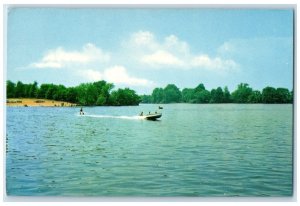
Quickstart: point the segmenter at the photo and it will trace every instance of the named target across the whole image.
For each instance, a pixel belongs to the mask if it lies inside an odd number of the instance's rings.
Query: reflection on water
[[[52,195],[75,196],[285,196],[292,195],[292,105],[207,105],[169,104],[164,106],[163,115],[160,121],[147,121],[136,115],[143,111],[147,113],[156,109],[158,105],[143,105],[131,107],[92,107],[84,108],[86,115],[80,117],[78,108],[7,108],[7,138],[6,171],[7,193],[11,195]]]

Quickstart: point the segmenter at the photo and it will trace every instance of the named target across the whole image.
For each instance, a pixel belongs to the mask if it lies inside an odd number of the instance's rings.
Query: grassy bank
[[[59,101],[43,99],[27,98],[9,98],[8,100],[7,98],[6,105],[9,106],[29,106],[27,107],[38,106],[55,107],[65,107],[76,106],[76,104],[63,101]]]

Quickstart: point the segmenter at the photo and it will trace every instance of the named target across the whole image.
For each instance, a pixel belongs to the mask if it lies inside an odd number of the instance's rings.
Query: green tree
[[[67,89],[65,86],[61,85],[56,85],[54,86],[55,88],[54,92],[55,91],[53,95],[53,99],[55,100],[66,101]]]
[[[68,88],[63,85],[47,84],[42,84],[39,89],[37,82],[35,82],[32,84],[23,84],[20,80],[16,85],[11,81],[7,81],[7,94],[8,98],[17,97],[33,97],[49,99],[64,101],[90,106],[95,105],[132,105],[138,105],[142,99],[135,93],[135,91],[128,88],[118,90],[114,92],[114,96],[110,99],[111,93],[111,89],[115,86],[111,83],[108,83],[104,81],[101,81],[90,83],[81,84],[75,87],[70,87]]]
[[[277,99],[277,103],[289,103],[291,98],[291,94],[288,89],[284,88],[277,88],[276,91]]]
[[[232,96],[233,102],[238,103],[247,103],[250,95],[252,94],[252,87],[251,89],[247,83],[242,83],[240,84],[239,84],[237,89],[233,92],[231,96]]]
[[[224,97],[223,91],[221,87],[216,88],[218,89],[212,89],[211,92],[211,97],[210,102],[213,103],[223,103]]]
[[[88,84],[83,83],[79,85],[80,86],[75,87],[77,95],[78,95],[77,98],[77,103],[81,105],[88,105],[87,94],[87,92]]]
[[[86,100],[86,104],[89,105],[95,105],[98,99],[98,91],[96,86],[92,84],[87,84],[86,95],[85,93]]]
[[[133,105],[137,105],[139,104],[141,100],[139,96],[135,93],[135,91],[128,88],[124,88],[126,89],[118,89],[117,91],[113,91],[111,94],[110,99],[111,97],[110,103],[111,101],[112,105],[118,106],[122,106],[122,105],[126,106]]]
[[[231,101],[231,95],[229,91],[227,86],[224,87],[223,99],[223,103],[230,103]]]
[[[48,90],[50,86],[50,84],[41,84],[40,88],[38,89],[37,96],[39,98],[46,98],[46,93]]]
[[[25,97],[25,85],[20,81],[18,81],[16,86],[15,93],[15,97]]]
[[[101,82],[97,87],[99,90],[99,96],[102,96],[102,100],[104,97],[104,99],[102,103],[104,105],[108,105],[109,103],[109,98],[111,90],[115,87],[114,86],[112,83],[108,83],[104,81],[99,81]]]
[[[30,84],[28,97],[36,98],[38,94],[38,84],[35,80],[33,84]]]
[[[6,82],[6,90],[7,98],[14,98],[15,96],[16,84],[9,80]]]
[[[179,89],[176,85],[172,84],[168,84],[164,89],[164,97],[163,102],[166,103],[176,103],[181,102],[182,96],[181,98],[181,93]]]
[[[152,96],[150,95],[144,95],[146,94],[140,96],[141,100],[141,103],[152,103]]]
[[[57,86],[53,84],[50,84],[46,92],[45,97],[47,99],[55,100],[54,99],[54,97],[57,91]]]
[[[293,97],[294,99],[293,94],[293,89],[290,93],[290,96],[289,103],[293,103]]]
[[[184,88],[182,91],[182,101],[188,103],[193,103],[193,98],[195,91],[194,93],[194,89],[190,88]]]
[[[201,83],[193,90],[196,92],[200,92],[206,89],[205,88],[205,87],[203,83]]]
[[[152,93],[152,102],[155,103],[162,103],[164,98],[164,90],[161,88],[155,88]]]
[[[24,93],[23,97],[26,98],[31,98],[30,93],[31,84],[24,84]]]
[[[121,106],[119,102],[118,91],[112,91],[109,98],[109,105],[114,106]]]
[[[203,90],[199,92],[195,92],[194,96],[195,98],[194,102],[199,103],[209,103],[211,99],[211,93],[208,91],[204,89],[205,90]]]
[[[111,92],[114,86],[113,84],[102,81],[81,84],[75,87],[70,87],[68,88],[62,85],[48,84],[42,84],[39,89],[37,81],[32,84],[25,84],[20,81],[16,84],[9,80],[6,82],[7,98],[11,98],[15,97],[19,98],[28,97],[33,97],[67,101],[83,105],[119,105],[137,105],[141,102],[146,103],[176,103],[180,102],[197,103],[230,103],[228,102],[243,103],[293,103],[293,92],[285,88],[278,88],[268,87],[264,88],[262,92],[258,91],[253,91],[248,84],[244,83],[239,84],[236,90],[231,95],[227,87],[224,87],[224,90],[220,87],[211,90],[211,92],[207,91],[202,83],[193,89],[189,88],[185,88],[181,92],[177,86],[173,84],[168,84],[164,89],[160,88],[155,88],[152,93],[152,95],[144,95],[138,96],[135,91],[128,88],[118,90]]]
[[[262,101],[262,95],[260,91],[256,90],[254,91],[249,95],[248,99],[248,103],[261,103]]]
[[[277,101],[277,93],[275,88],[271,87],[265,87],[262,92],[262,102],[265,103],[276,103]]]
[[[196,103],[209,103],[211,98],[211,96],[210,92],[206,90],[204,84],[200,83],[193,91],[193,96],[192,94],[191,102]]]
[[[109,83],[107,83],[104,81],[97,81],[99,82],[81,84],[75,88],[77,96],[76,100],[79,104],[84,105],[110,105],[110,91],[113,87],[113,84]]]
[[[67,88],[66,95],[66,101],[74,103],[75,103],[79,102],[77,100],[77,95],[78,97],[77,90],[73,87],[69,87],[71,88]]]
[[[97,100],[96,105],[99,106],[104,106],[106,102],[106,98],[102,95],[100,94]]]

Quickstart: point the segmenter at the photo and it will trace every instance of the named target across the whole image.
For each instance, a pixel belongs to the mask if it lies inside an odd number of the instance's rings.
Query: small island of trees
[[[41,84],[39,87],[37,82],[29,84],[25,84],[20,81],[16,83],[9,80],[6,83],[7,98],[36,98],[70,102],[78,105],[91,106],[122,106],[139,105],[139,103],[152,103],[156,104],[167,103],[196,103],[200,104],[215,103],[253,103],[278,104],[293,103],[293,92],[285,88],[274,88],[269,86],[264,88],[262,91],[254,90],[246,83],[242,83],[237,86],[236,90],[230,93],[227,87],[223,88],[219,87],[210,91],[209,92],[201,82],[196,88],[185,88],[181,91],[175,84],[169,84],[164,88],[155,88],[151,95],[137,95],[135,91],[128,88],[113,90],[114,85],[103,80],[91,83],[83,83],[74,87],[65,87],[64,85],[46,84]]]

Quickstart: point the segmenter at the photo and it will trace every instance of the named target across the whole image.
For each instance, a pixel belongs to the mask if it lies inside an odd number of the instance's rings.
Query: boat
[[[163,107],[161,106],[159,106],[159,109],[163,109]]]
[[[156,120],[162,116],[162,113],[157,113],[153,114],[149,114],[144,116],[145,119],[148,120]]]

